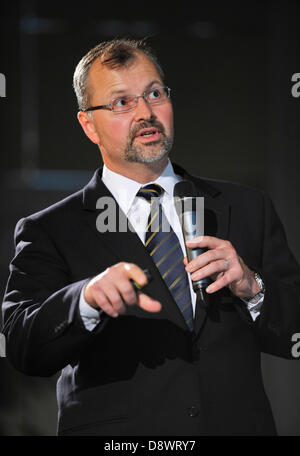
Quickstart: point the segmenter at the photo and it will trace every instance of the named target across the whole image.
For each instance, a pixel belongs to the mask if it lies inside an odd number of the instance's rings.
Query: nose
[[[152,106],[145,100],[143,96],[139,96],[137,101],[137,105],[135,109],[135,120],[138,121],[145,120],[149,120],[154,117]]]

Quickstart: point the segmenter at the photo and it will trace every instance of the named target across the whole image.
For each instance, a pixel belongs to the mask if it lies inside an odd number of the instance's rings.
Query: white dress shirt
[[[137,198],[136,195],[140,188],[151,183],[155,183],[161,186],[165,190],[161,197],[161,202],[163,210],[168,220],[179,240],[184,256],[186,256],[186,249],[183,236],[182,231],[174,203],[173,194],[175,184],[181,180],[174,172],[171,162],[169,161],[167,166],[161,175],[153,182],[141,185],[140,183],[112,171],[104,165],[102,177],[103,182],[114,197],[122,210],[129,220],[142,242],[145,243],[146,228],[150,211],[150,204],[143,198]],[[93,330],[100,321],[101,317],[101,312],[93,308],[85,301],[83,293],[84,289],[82,289],[80,299],[79,307],[81,316],[85,326],[89,330]],[[195,316],[196,295],[193,289],[189,273],[188,276],[192,301],[193,313]],[[253,312],[249,309],[251,315],[254,321],[260,312]]]

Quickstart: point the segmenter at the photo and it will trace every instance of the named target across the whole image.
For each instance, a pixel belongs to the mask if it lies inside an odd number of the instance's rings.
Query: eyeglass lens
[[[113,112],[123,112],[132,109],[137,105],[138,98],[143,97],[147,103],[152,104],[157,104],[165,101],[170,95],[170,89],[166,87],[156,87],[146,91],[143,95],[139,96],[133,95],[129,95],[121,97],[115,98],[117,99],[112,100],[111,105]]]

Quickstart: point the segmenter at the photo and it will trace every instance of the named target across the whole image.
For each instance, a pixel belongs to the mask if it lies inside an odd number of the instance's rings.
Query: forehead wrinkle
[[[140,95],[134,93],[124,85],[122,78],[122,72],[128,70],[128,68],[137,64],[142,60],[146,59],[154,69],[158,76],[153,79],[144,87],[144,91],[150,88],[153,84],[157,83],[163,85],[162,81],[153,62],[145,55],[141,54],[136,56],[137,58],[130,60],[125,67],[113,68],[106,64],[99,58],[94,61],[91,66],[90,69],[87,87],[89,101],[95,93],[102,90],[107,102],[119,95],[125,94],[132,95]],[[101,82],[104,82],[104,87],[101,86]]]
[[[128,95],[141,95],[139,94],[133,93],[127,88],[120,88],[122,89],[114,90],[109,94],[112,96],[125,94]],[[155,84],[162,84],[162,81],[155,79],[148,83],[144,88],[143,93],[148,90]]]

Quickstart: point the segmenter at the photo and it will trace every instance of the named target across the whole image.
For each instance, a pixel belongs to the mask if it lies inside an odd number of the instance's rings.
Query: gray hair
[[[89,94],[87,89],[89,72],[91,65],[97,58],[101,58],[101,63],[107,65],[112,68],[119,68],[129,66],[136,57],[136,53],[139,51],[143,53],[152,60],[161,78],[164,79],[164,73],[152,49],[145,43],[145,39],[141,40],[123,39],[117,39],[100,43],[83,56],[76,67],[73,78],[73,85],[77,99],[79,110],[83,110],[89,108]]]

